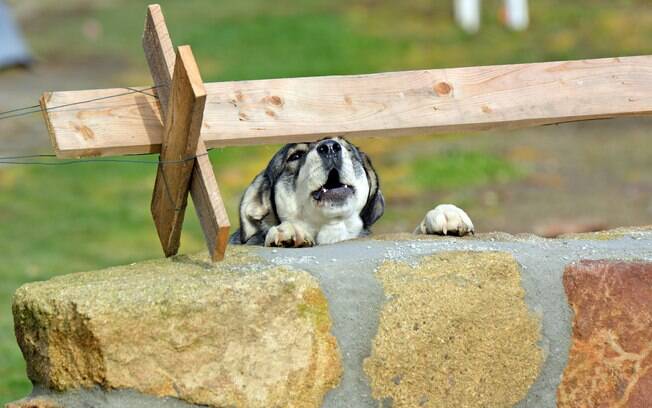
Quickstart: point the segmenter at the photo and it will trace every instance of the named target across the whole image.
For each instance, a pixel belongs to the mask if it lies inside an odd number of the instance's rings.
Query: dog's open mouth
[[[341,183],[339,172],[334,169],[329,172],[327,182],[317,190],[312,193],[312,197],[317,201],[342,201],[353,195],[354,191],[353,186]]]

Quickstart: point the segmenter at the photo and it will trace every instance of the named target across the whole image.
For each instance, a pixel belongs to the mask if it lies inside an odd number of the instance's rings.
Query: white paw
[[[420,225],[417,228],[415,232],[419,234],[454,235],[461,236],[474,233],[474,227],[472,222],[468,215],[461,209],[453,205],[447,204],[442,204],[427,213]]]
[[[297,248],[314,246],[314,239],[302,228],[298,225],[290,222],[284,222],[279,225],[270,228],[266,236],[265,246],[274,247],[293,247]]]

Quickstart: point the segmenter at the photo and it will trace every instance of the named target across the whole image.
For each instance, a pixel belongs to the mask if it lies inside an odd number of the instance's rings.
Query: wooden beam
[[[196,158],[191,179],[190,191],[195,207],[207,244],[210,255],[213,261],[218,261],[223,259],[228,239],[230,224],[224,205],[203,140],[199,137],[197,144]],[[160,108],[164,117],[167,110],[170,85],[174,71],[175,57],[174,48],[160,6],[155,4],[148,7],[144,33],[142,42],[149,68],[156,87]]]
[[[206,155],[207,160],[197,160],[193,169],[193,174],[191,180],[191,194],[197,215],[200,221],[211,257],[212,261],[220,261],[224,258],[229,238],[230,223],[211,164]]]
[[[170,93],[170,86],[174,72],[175,58],[175,53],[173,44],[169,35],[168,31],[161,8],[157,3],[148,7],[142,43],[152,78],[154,79],[156,90],[160,104],[160,108],[164,118],[167,112],[167,105]]]
[[[592,119],[652,114],[652,56],[604,59],[387,73],[381,74],[226,82],[205,84],[208,94],[201,135],[208,148],[227,146],[314,140],[331,135],[356,136],[390,136],[445,131],[459,131],[514,128]],[[55,106],[122,93],[124,89],[50,93],[45,99],[52,133],[59,157],[147,153],[158,152],[162,130],[159,110],[152,98],[136,93],[122,97],[81,104],[70,109]]]
[[[158,170],[152,201],[151,210],[166,257],[176,254],[179,247],[181,230],[194,163],[206,99],[206,93],[190,47],[183,46],[178,49],[168,106],[168,113],[160,157],[161,163]]]

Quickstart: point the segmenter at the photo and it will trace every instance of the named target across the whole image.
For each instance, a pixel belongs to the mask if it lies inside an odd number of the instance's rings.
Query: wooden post
[[[458,25],[468,33],[476,33],[480,27],[480,18],[481,14],[480,9],[480,0],[454,0],[454,14]]]
[[[191,156],[196,156],[192,170],[190,185],[190,190],[211,257],[215,261],[223,259],[228,240],[230,224],[204,143],[199,134],[199,127],[197,127],[196,141],[192,141],[196,146],[195,150]],[[174,104],[170,102],[170,90],[175,70],[175,57],[174,50],[161,9],[159,5],[149,5],[143,39],[143,46],[145,53],[156,88],[161,110],[165,123],[170,123],[169,115]],[[181,215],[173,218],[175,223],[170,231],[163,227],[163,236],[161,236],[161,228],[155,220],[164,250],[167,256],[175,254],[178,250],[183,212],[179,207],[175,207],[176,212]],[[155,189],[160,189],[160,183],[167,181],[161,178],[167,175],[164,164],[159,170]],[[197,67],[191,53],[192,65]],[[196,73],[199,83],[200,79],[198,69]],[[202,113],[205,100],[205,96],[202,102]],[[186,166],[182,166],[183,171],[187,171]],[[152,208],[154,215],[154,200]],[[182,207],[185,208],[185,200]]]
[[[160,161],[152,201],[151,210],[165,254],[169,256],[176,254],[180,243],[180,236],[194,163],[201,126],[206,97],[206,92],[189,46],[183,46],[178,49],[168,106],[165,130],[161,148]]]
[[[159,99],[162,115],[165,119],[167,112],[170,89],[175,63],[175,52],[160,6],[156,4],[148,7],[142,43],[148,65],[156,88],[156,92]]]
[[[528,0],[504,0],[505,23],[511,30],[521,31],[527,29],[529,22],[529,15]]]

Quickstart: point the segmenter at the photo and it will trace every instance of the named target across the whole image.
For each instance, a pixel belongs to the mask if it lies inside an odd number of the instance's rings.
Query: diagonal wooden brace
[[[161,152],[162,163],[159,167],[152,204],[152,212],[166,257],[173,255],[178,251],[185,207],[189,188],[211,257],[215,261],[223,259],[228,240],[230,224],[200,131],[205,103],[205,92],[195,60],[189,47],[180,47],[175,64],[175,52],[159,5],[149,5],[143,40],[143,46],[159,99],[165,130]],[[176,163],[168,163],[171,161],[183,160]],[[182,161],[190,157],[196,159]]]
[[[151,207],[153,217],[166,257],[177,253],[180,242],[180,236],[194,163],[206,99],[206,93],[189,46],[181,46],[178,51],[172,83],[160,159]]]

